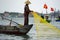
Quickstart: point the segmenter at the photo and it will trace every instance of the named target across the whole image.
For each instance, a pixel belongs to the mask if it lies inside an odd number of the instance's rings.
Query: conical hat
[[[28,0],[24,3],[26,4],[30,4],[32,3]]]

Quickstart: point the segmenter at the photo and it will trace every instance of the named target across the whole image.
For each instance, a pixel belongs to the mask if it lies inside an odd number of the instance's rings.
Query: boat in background
[[[56,22],[60,22],[60,20],[56,20]]]
[[[59,15],[56,21],[56,22],[60,22],[60,17]]]

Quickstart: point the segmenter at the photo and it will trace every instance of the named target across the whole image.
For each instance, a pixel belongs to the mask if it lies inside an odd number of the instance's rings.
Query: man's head
[[[28,5],[32,3],[28,0],[24,3],[27,4],[28,4]]]

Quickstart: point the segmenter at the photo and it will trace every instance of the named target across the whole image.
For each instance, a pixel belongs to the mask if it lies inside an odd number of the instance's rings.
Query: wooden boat
[[[17,24],[17,26],[5,25],[0,25],[0,33],[9,34],[18,34],[16,35],[20,34],[18,35],[23,34],[27,34],[30,30],[32,28],[33,24],[27,25],[21,25],[14,21],[10,20],[6,18],[3,19],[8,20]]]
[[[10,26],[0,25],[0,33],[9,34],[27,34],[30,30],[32,28],[33,24],[29,25],[21,26]]]

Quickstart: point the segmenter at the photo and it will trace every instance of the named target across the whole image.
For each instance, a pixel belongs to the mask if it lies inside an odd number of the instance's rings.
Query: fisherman
[[[30,12],[32,12],[29,8],[29,6],[28,5],[32,3],[28,0],[25,2],[24,13],[24,25],[28,25],[29,21],[28,17]]]

